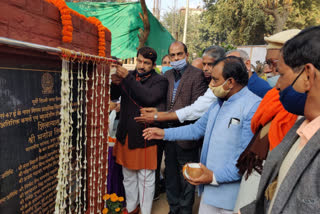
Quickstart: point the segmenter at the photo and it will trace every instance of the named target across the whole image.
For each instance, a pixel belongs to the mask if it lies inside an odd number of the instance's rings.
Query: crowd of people
[[[116,133],[116,142],[113,151],[116,161],[122,168],[126,202],[126,207],[129,213],[151,214],[153,198],[158,195],[160,190],[160,170],[163,153],[165,158],[165,191],[171,214],[191,214],[197,185],[200,198],[199,214],[224,214],[239,213],[243,214],[318,213],[320,208],[320,134],[320,25],[299,31],[295,29],[287,30],[265,38],[267,45],[267,52],[263,69],[268,80],[262,79],[252,68],[250,57],[245,51],[237,49],[226,52],[221,46],[210,46],[203,51],[202,57],[188,63],[189,53],[187,47],[183,42],[176,41],[171,44],[167,55],[162,58],[162,75],[155,72],[157,52],[148,46],[138,49],[136,69],[131,72],[119,65],[113,65],[117,71],[112,75],[111,100],[121,97],[118,129]],[[186,163],[200,163],[201,175],[196,178],[185,175],[182,171]]]

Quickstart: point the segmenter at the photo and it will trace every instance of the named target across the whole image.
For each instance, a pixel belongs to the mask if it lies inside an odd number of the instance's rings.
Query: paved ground
[[[156,201],[153,202],[152,214],[168,214],[169,210],[169,206],[167,202],[166,194],[164,193],[160,195],[160,199]],[[195,202],[193,208],[193,214],[198,214],[198,211],[200,200],[196,192]]]

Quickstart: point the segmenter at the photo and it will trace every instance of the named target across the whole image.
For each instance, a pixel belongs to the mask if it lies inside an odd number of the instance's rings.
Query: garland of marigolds
[[[99,41],[98,42],[98,55],[104,57],[106,56],[105,51],[106,49],[105,44],[106,46],[105,37],[105,31],[111,32],[110,31],[110,30],[104,26],[102,24],[100,20],[94,17],[88,17],[88,18],[81,14],[73,10],[68,7],[64,0],[45,0],[50,3],[51,3],[59,9],[61,15],[62,27],[63,25],[62,32],[62,41],[65,43],[71,43],[73,38],[73,30],[72,19],[71,14],[76,16],[96,26],[98,30]]]

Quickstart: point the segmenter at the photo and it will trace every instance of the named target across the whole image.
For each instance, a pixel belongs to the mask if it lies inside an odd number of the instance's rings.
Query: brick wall
[[[72,43],[62,43],[62,27],[59,10],[53,5],[43,0],[7,0],[0,2],[0,36],[23,41],[54,47],[62,47],[96,55],[98,55],[98,32],[96,26],[85,21],[76,16],[72,16],[72,21],[74,29],[73,34],[73,39]],[[106,56],[109,57],[111,52],[111,33],[106,30]]]

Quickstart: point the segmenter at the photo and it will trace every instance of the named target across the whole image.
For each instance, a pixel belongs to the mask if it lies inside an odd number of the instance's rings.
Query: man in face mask
[[[165,73],[164,75],[168,80],[169,83],[167,95],[167,111],[173,111],[182,108],[191,104],[200,96],[204,94],[208,87],[207,85],[202,71],[194,67],[187,62],[188,55],[187,47],[181,42],[176,41],[171,44],[169,48],[170,63],[173,68]],[[188,141],[186,142],[181,141],[174,143],[169,143],[165,144],[166,167],[165,171],[166,183],[166,190],[169,206],[170,204],[170,213],[191,214],[194,200],[194,186],[186,182],[180,173],[184,164],[188,162],[193,162],[198,160],[198,148],[200,144],[200,141]],[[178,122],[167,124],[171,127],[175,127],[185,125]],[[157,122],[157,116],[153,119]]]
[[[254,200],[258,190],[260,175],[263,168],[263,164],[269,152],[278,146],[291,127],[295,124],[297,117],[296,115],[289,112],[281,105],[279,91],[275,88],[270,87],[269,90],[265,91],[261,102],[251,121],[251,126],[252,130],[255,135],[255,138],[241,155],[238,161],[237,166],[240,172],[243,176],[235,209],[236,212],[243,206],[250,203]],[[269,81],[271,77],[279,78],[279,74],[276,67],[280,59],[280,50],[285,42],[297,34],[300,30],[287,30],[266,38],[264,40],[268,42],[266,60],[266,67],[269,74]],[[257,88],[260,84],[255,83]]]
[[[235,202],[239,188],[241,178],[235,165],[237,159],[239,155],[248,144],[253,135],[250,129],[250,125],[251,119],[259,104],[261,99],[246,88],[248,81],[248,75],[246,67],[240,58],[234,57],[225,57],[216,61],[211,74],[212,78],[210,85],[212,91],[219,100],[213,103],[209,109],[196,123],[182,127],[167,129],[149,128],[144,130],[144,135],[146,139],[164,139],[169,141],[198,139],[204,136],[203,147],[201,153],[201,167],[203,171],[202,175],[198,178],[186,178],[188,182],[194,185],[199,185],[199,194],[202,194],[199,211],[202,214],[210,213],[215,214],[224,213],[229,214],[233,213]]]
[[[266,60],[264,63],[264,73],[265,73],[267,77],[267,81],[271,87],[275,87],[275,85],[279,77],[279,74],[277,68],[277,63],[279,62],[280,54],[280,50],[285,42],[301,31],[297,29],[291,29],[289,30],[283,31],[273,35],[269,37],[265,37],[265,41],[268,43],[267,48]]]
[[[279,91],[280,97],[280,101],[285,109],[289,112],[298,115],[304,115],[304,109],[307,97],[307,94],[303,86],[303,85],[307,80],[307,75],[305,71],[305,67],[301,66],[294,69],[291,69],[285,62],[283,56],[283,51],[280,55],[280,59],[278,64],[278,68],[280,76],[276,85],[276,87]]]
[[[269,91],[272,87],[264,80],[259,77],[256,73],[251,71],[251,63],[249,55],[245,51],[240,49],[235,49],[237,50],[232,50],[227,52],[226,55],[229,56],[233,56],[240,57],[246,65],[249,77],[248,85],[248,89],[254,93],[258,96],[262,98],[263,98],[267,91]]]
[[[298,92],[308,92],[304,107],[304,112],[305,118],[300,119],[291,129],[282,141],[280,145],[269,154],[264,166],[259,186],[259,190],[255,201],[241,209],[242,214],[251,213],[249,214],[308,213],[319,213],[319,206],[320,202],[319,198],[320,152],[319,140],[320,138],[320,98],[319,94],[320,90],[320,26],[305,29],[284,45],[278,67],[280,75],[277,85],[282,92],[291,86]],[[294,96],[288,96],[288,100],[298,102]]]

